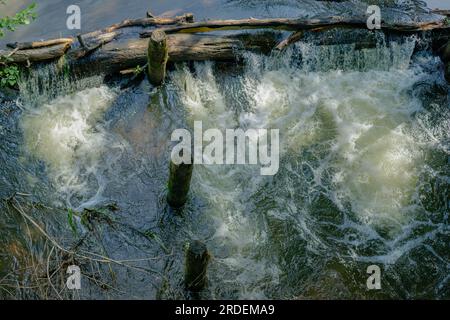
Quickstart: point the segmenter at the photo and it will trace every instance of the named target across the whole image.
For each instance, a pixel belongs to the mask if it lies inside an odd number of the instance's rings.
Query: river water
[[[440,60],[427,51],[414,51],[418,38],[387,39],[379,33],[376,48],[356,50],[355,45],[317,46],[305,39],[283,53],[271,56],[247,53],[242,56],[243,66],[216,64],[209,62],[177,66],[169,73],[167,83],[157,91],[144,81],[137,87],[122,91],[117,85],[104,83],[101,76],[73,81],[58,73],[56,64],[45,66],[21,83],[21,97],[17,103],[2,101],[0,129],[2,170],[0,231],[0,297],[43,298],[56,295],[52,290],[16,288],[34,284],[36,270],[44,272],[52,253],[49,243],[15,211],[19,205],[46,229],[49,234],[67,247],[83,237],[82,249],[129,263],[133,267],[80,261],[85,277],[82,290],[73,295],[65,289],[60,294],[67,298],[139,298],[178,299],[190,296],[183,289],[183,248],[188,240],[199,239],[206,243],[212,254],[208,289],[201,293],[200,298],[279,298],[283,299],[346,298],[450,298],[449,158],[450,116],[447,85],[444,79]],[[165,203],[172,130],[192,127],[195,120],[202,120],[205,128],[275,128],[280,130],[280,171],[274,176],[260,176],[259,167],[250,165],[195,166],[189,201],[183,211],[172,211]],[[382,291],[369,291],[366,286],[367,267],[374,264],[382,269]],[[75,214],[69,224],[68,213],[97,208],[87,224]],[[224,8],[241,13],[251,9],[247,3]],[[208,1],[201,10],[208,14]],[[162,13],[165,4],[156,2]],[[13,200],[6,199],[19,191]]]

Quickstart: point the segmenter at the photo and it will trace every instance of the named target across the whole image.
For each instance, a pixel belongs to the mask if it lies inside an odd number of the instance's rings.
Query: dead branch
[[[74,40],[71,38],[57,38],[59,39],[55,39],[43,41],[29,42],[20,43],[18,42],[6,44],[8,48],[23,50],[40,48],[47,47],[62,44],[72,44]]]

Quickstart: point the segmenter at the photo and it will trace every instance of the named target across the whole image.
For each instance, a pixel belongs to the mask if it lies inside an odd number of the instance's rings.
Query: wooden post
[[[448,63],[445,63],[444,72],[445,78],[450,85],[450,62],[446,62]]]
[[[171,161],[170,164],[170,172],[168,186],[168,193],[167,200],[170,206],[174,208],[179,208],[183,207],[187,200],[188,193],[190,188],[191,179],[193,170],[193,165],[191,160],[191,164],[183,164],[177,165]]]
[[[196,292],[200,291],[204,289],[207,283],[207,268],[211,257],[209,253],[205,244],[199,241],[194,241],[189,244],[186,252],[185,269],[185,284],[187,289],[191,291]]]
[[[163,82],[165,77],[166,71],[166,66],[168,59],[168,52],[167,37],[164,31],[156,30],[152,32],[149,42],[148,49],[148,70],[149,80],[152,85],[156,86],[160,86]]]
[[[186,13],[184,16],[186,24],[187,23],[194,23],[194,15],[191,13]]]

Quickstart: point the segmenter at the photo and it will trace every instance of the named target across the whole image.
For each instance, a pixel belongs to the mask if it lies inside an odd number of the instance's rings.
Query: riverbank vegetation
[[[4,36],[6,32],[14,32],[17,27],[30,24],[37,16],[35,12],[36,4],[34,3],[24,9],[20,11],[13,16],[0,17],[0,38]],[[0,57],[0,87],[12,87],[16,86],[18,80],[20,75],[20,69],[18,65],[14,63],[10,55]],[[2,0],[4,1],[0,1],[0,8],[2,5],[6,5],[6,0]]]

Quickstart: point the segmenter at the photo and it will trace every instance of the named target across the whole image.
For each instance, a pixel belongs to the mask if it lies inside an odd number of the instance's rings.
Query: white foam
[[[72,203],[72,196],[83,198],[84,205],[91,205],[99,199],[105,187],[105,182],[102,178],[101,171],[107,169],[107,161],[103,157],[107,148],[111,151],[115,148],[123,148],[120,144],[112,138],[101,123],[104,114],[117,94],[106,86],[101,86],[96,88],[86,89],[75,94],[61,97],[54,100],[35,109],[28,109],[24,115],[21,122],[24,133],[26,149],[34,156],[46,163],[50,177],[58,191],[66,197],[67,205],[76,207],[82,203]],[[93,179],[97,181],[95,189],[89,181]]]

